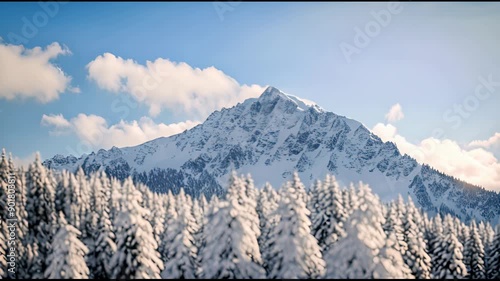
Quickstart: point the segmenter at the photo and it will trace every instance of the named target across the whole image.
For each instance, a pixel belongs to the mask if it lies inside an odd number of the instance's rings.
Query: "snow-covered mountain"
[[[123,179],[129,176],[148,185],[151,189],[164,192],[171,188],[176,193],[181,186],[194,196],[201,194],[221,194],[232,169],[236,169],[240,173],[251,173],[257,186],[263,186],[267,181],[277,188],[284,180],[290,179],[293,171],[297,171],[307,187],[316,179],[323,179],[327,173],[334,174],[343,185],[360,181],[368,184],[384,201],[394,199],[401,193],[405,198],[408,194],[425,210],[431,214],[437,212],[452,213],[466,220],[473,217],[498,222],[500,211],[500,194],[454,179],[425,165],[421,165],[408,155],[401,155],[395,144],[383,141],[359,122],[327,111],[315,104],[284,93],[271,86],[259,98],[247,100],[233,107],[212,113],[204,123],[175,136],[159,138],[134,147],[103,149],[81,157],[57,155],[43,163],[49,168],[75,170],[81,166],[86,173],[103,169],[110,175]]]

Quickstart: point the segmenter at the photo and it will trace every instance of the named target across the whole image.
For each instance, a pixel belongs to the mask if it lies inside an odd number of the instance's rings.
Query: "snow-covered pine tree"
[[[394,232],[391,232],[385,241],[385,245],[380,251],[381,262],[377,263],[374,272],[375,273],[374,278],[380,278],[391,279],[395,278],[408,279],[413,279],[415,278],[411,270],[405,262],[399,250],[397,250],[397,245],[398,241]],[[381,275],[378,275],[380,271]]]
[[[384,250],[382,255],[381,251],[386,245],[386,236],[383,230],[382,226],[385,221],[380,202],[377,196],[373,194],[368,186],[360,183],[358,192],[355,201],[358,206],[346,221],[345,228],[347,235],[334,244],[325,255],[325,259],[327,267],[326,278],[345,278],[349,279],[356,278],[360,279],[379,278],[405,278],[403,272],[395,272],[387,265],[400,257],[392,258],[393,255],[401,255],[396,251],[390,251]],[[351,191],[355,187],[351,185]]]
[[[109,267],[109,262],[116,249],[116,245],[113,240],[115,237],[113,231],[109,213],[109,208],[110,192],[107,177],[104,172],[101,172],[90,175],[91,201],[91,205],[94,206],[88,213],[87,224],[91,236],[87,239],[86,244],[89,250],[87,257],[87,263],[90,271],[89,278],[111,278],[111,270]]]
[[[119,181],[115,178],[111,178],[110,184],[111,188],[111,197],[109,201],[110,213],[110,219],[113,223],[115,218],[118,214],[121,208],[121,204],[120,203],[121,201],[122,187]]]
[[[493,228],[489,222],[486,225],[486,229],[485,238],[486,244],[484,245],[485,253],[485,264],[486,278],[489,278],[489,271],[492,255],[491,256],[492,251],[494,236],[495,236],[495,232]]]
[[[117,249],[115,241],[114,242],[115,236],[112,223],[110,219],[110,213],[108,204],[108,201],[104,201],[104,198],[109,198],[104,188],[102,189],[96,207],[97,211],[99,214],[97,225],[98,224],[97,238],[95,242],[95,253],[93,254],[95,257],[95,262],[92,274],[95,279],[108,279],[112,277],[112,269],[110,265],[110,261]]]
[[[443,222],[440,214],[438,212],[434,218],[429,221],[431,221],[429,225],[430,227],[426,229],[425,233],[427,234],[427,251],[431,259],[432,268],[436,268],[438,265],[439,257],[435,254],[439,255],[439,251],[441,251],[436,249],[440,246],[442,238],[443,240],[444,231],[443,226]]]
[[[302,198],[303,202],[307,203],[306,204],[306,207],[309,202],[309,197],[307,193],[306,189],[304,185],[300,179],[299,175],[297,171],[294,171],[292,178],[291,185],[295,187],[297,190],[297,192],[298,196]]]
[[[152,208],[151,212],[153,215],[151,219],[151,224],[153,228],[153,233],[158,245],[162,244],[161,243],[161,236],[163,232],[164,228],[165,211],[166,211],[164,204],[163,205],[161,198],[163,196],[158,193],[153,193],[152,196]]]
[[[159,244],[158,251],[163,262],[166,263],[168,260],[168,244],[170,232],[171,232],[170,227],[174,224],[177,219],[178,213],[177,215],[176,198],[173,194],[171,190],[169,190],[166,196],[166,210],[164,214],[164,227],[160,239],[161,243]]]
[[[313,223],[314,230],[313,234],[318,241],[318,243],[324,253],[337,241],[346,234],[343,228],[343,224],[347,218],[347,214],[345,210],[339,185],[335,177],[330,175],[327,175],[325,180],[318,192],[319,198],[317,214]]]
[[[94,233],[94,229],[96,222],[92,217],[93,215],[92,213],[94,208],[92,200],[92,184],[99,184],[100,189],[100,182],[96,182],[93,178],[90,182],[82,168],[80,166],[76,174],[76,179],[79,185],[80,189],[80,222],[81,240],[89,247],[93,243]]]
[[[27,198],[26,210],[28,214],[28,232],[25,238],[25,245],[29,246],[27,250],[28,265],[28,270],[31,278],[36,279],[43,278],[45,270],[47,267],[46,261],[49,253],[54,232],[54,223],[56,219],[54,203],[55,191],[51,181],[45,168],[41,163],[39,153],[37,153],[34,161],[29,167],[26,179],[28,195]]]
[[[113,271],[112,278],[123,279],[160,278],[160,273],[163,268],[163,263],[157,250],[158,246],[154,237],[151,225],[145,218],[148,211],[141,206],[142,196],[135,187],[131,178],[127,178],[124,182],[123,189],[121,196],[121,206],[120,210],[115,218],[114,225],[116,228],[116,238],[117,250],[110,260],[110,267]]]
[[[88,279],[89,270],[86,264],[85,259],[88,249],[78,238],[81,232],[71,225],[66,222],[64,214],[61,211],[58,221],[59,227],[52,243],[51,249],[47,259],[48,266],[46,269],[44,274],[45,278],[54,279]]]
[[[260,226],[261,230],[261,234],[258,239],[259,246],[263,262],[263,266],[266,270],[267,273],[270,269],[270,265],[269,262],[272,256],[271,250],[271,242],[270,237],[272,231],[277,224],[278,218],[276,211],[278,207],[278,194],[269,183],[266,183],[265,187],[260,191],[258,201],[257,208],[257,212],[259,216]]]
[[[253,278],[264,278],[265,272],[261,265],[260,255],[258,247],[258,243],[251,225],[242,213],[249,211],[238,202],[237,196],[233,195],[228,195],[228,201],[220,201],[214,196],[211,201],[209,211],[207,214],[204,243],[200,252],[202,264],[201,269],[201,277],[207,279],[234,278],[244,279]],[[233,190],[244,190],[240,181],[235,181],[240,183],[238,188]]]
[[[240,210],[239,215],[243,223],[249,226],[251,231],[245,234],[251,236],[251,241],[257,241],[258,237],[261,235],[259,218],[256,209],[257,204],[255,194],[256,194],[252,179],[249,175],[246,177],[238,177],[234,171],[233,172],[230,177],[226,197],[229,202],[236,202],[239,204],[238,209]],[[260,250],[257,243],[256,247],[248,248],[248,254],[252,257],[252,261],[262,266],[262,260]],[[252,194],[251,198],[246,194]]]
[[[405,262],[411,270],[413,276],[417,279],[431,279],[431,259],[427,252],[423,230],[417,225],[421,225],[421,223],[418,210],[413,203],[410,196],[406,212],[403,219],[404,240],[408,248],[404,256],[403,257]]]
[[[464,247],[464,263],[466,267],[467,271],[467,277],[470,279],[485,279],[486,275],[484,263],[484,248],[475,221],[472,221],[469,236]]]
[[[181,189],[181,193],[176,198],[177,215],[176,217],[169,226],[166,244],[166,260],[164,268],[160,276],[165,279],[194,279],[198,268],[197,261],[197,249],[195,244],[193,235],[195,231],[196,223],[194,218],[191,214],[191,207],[186,196],[185,197],[183,189]]]
[[[445,279],[463,279],[467,274],[467,270],[463,260],[463,246],[459,241],[457,237],[456,230],[452,217],[448,214],[444,220],[445,225],[443,234],[438,236],[437,242],[434,246],[434,252],[432,258],[433,263],[432,274],[433,278]]]
[[[349,211],[348,214],[352,213],[353,212],[358,208],[360,204],[357,191],[353,183],[350,183],[349,189],[348,192],[348,199],[349,205],[346,209],[350,210]]]
[[[311,233],[310,229],[311,223],[309,217],[309,211],[306,207],[300,181],[294,179],[294,181],[285,185],[285,189],[281,198],[277,212],[279,219],[276,226],[271,233],[270,242],[271,245],[268,278],[279,279],[290,279],[319,278],[323,276],[325,269],[325,263],[322,257],[321,251],[316,239]]]
[[[92,173],[90,177],[88,185],[91,191],[90,194],[90,203],[91,209],[86,212],[85,224],[85,228],[86,236],[84,242],[88,249],[88,255],[86,256],[87,264],[90,270],[89,278],[94,278],[94,274],[97,269],[97,257],[96,242],[99,235],[100,235],[98,227],[99,227],[99,218],[101,214],[103,206],[107,204],[107,198],[103,195],[105,194],[102,186],[102,182],[97,173]]]
[[[310,219],[312,224],[311,227],[311,231],[313,235],[318,231],[318,227],[313,223],[316,221],[319,223],[323,222],[322,221],[321,217],[322,219],[323,211],[322,213],[319,207],[320,190],[323,188],[323,183],[319,180],[315,180],[310,189],[308,192],[308,196],[309,200],[307,206],[307,207],[310,212]]]
[[[56,186],[55,205],[55,210],[58,215],[59,213],[60,212],[65,212],[65,210],[66,198],[69,187],[69,172],[65,170],[63,170],[59,179],[57,182]]]
[[[248,202],[254,203],[256,204],[258,196],[259,190],[255,188],[254,182],[250,174],[247,174],[245,178],[244,176],[242,179],[244,182],[245,189],[245,193],[248,198],[250,198],[250,201]]]
[[[490,248],[488,265],[487,274],[489,279],[493,279],[497,280],[500,279],[500,224],[495,227],[497,228],[496,229],[495,234],[491,244],[491,248]]]
[[[195,222],[194,227],[194,231],[193,236],[194,240],[194,244],[198,252],[202,244],[203,235],[204,221],[204,212],[202,208],[201,206],[200,208],[200,199],[193,199],[193,204],[191,209],[191,213],[193,217]]]

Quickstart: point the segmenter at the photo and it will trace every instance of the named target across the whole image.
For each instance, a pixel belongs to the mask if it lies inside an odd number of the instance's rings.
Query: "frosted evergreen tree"
[[[297,171],[296,170],[293,174],[291,184],[293,186],[297,189],[297,192],[298,196],[302,198],[303,202],[307,203],[306,204],[306,207],[309,202],[309,198],[306,190],[304,185],[300,179],[299,175]]]
[[[181,189],[181,194],[176,199],[177,215],[170,225],[167,235],[166,248],[166,260],[164,268],[160,276],[165,279],[193,279],[196,277],[197,265],[197,249],[195,244],[193,235],[195,231],[195,222],[194,218],[191,214],[191,206],[187,203],[187,199],[183,194],[183,189]]]
[[[272,231],[276,225],[279,218],[276,213],[278,206],[279,199],[277,193],[269,183],[266,183],[264,189],[260,191],[258,200],[257,209],[258,211],[261,230],[261,234],[258,239],[259,246],[261,253],[264,268],[269,271],[270,267],[269,262],[272,256],[271,249],[271,242],[270,238]]]
[[[290,184],[285,185],[286,190],[284,190],[277,212],[279,219],[277,224],[271,234],[271,240],[270,259],[269,263],[270,269],[268,276],[270,278],[277,279],[318,278],[323,276],[325,269],[325,263],[322,257],[321,250],[310,230],[311,223],[309,217],[309,211],[306,207],[301,187],[298,181],[295,181]]]
[[[314,221],[318,220],[319,219],[317,218],[322,216],[322,212],[320,212],[319,207],[319,197],[320,197],[319,193],[323,186],[322,182],[319,180],[315,180],[309,191],[309,199],[307,207],[310,211],[311,214],[310,217],[312,224],[311,230],[313,234],[317,232],[314,223]]]
[[[78,239],[80,231],[66,222],[64,214],[61,211],[59,218],[59,227],[53,241],[50,253],[47,260],[48,266],[44,273],[45,278],[54,279],[88,279],[89,270],[85,261],[85,256],[88,251],[87,247]]]
[[[467,271],[467,277],[470,279],[485,279],[486,275],[484,261],[484,249],[475,221],[472,221],[469,236],[466,243],[464,247],[464,261]]]
[[[444,279],[442,278],[451,279],[463,279],[467,274],[466,266],[463,261],[463,246],[459,241],[455,232],[454,223],[450,215],[445,216],[445,224],[444,233],[438,236],[439,238],[437,242],[434,246],[432,275],[435,278]]]
[[[318,196],[319,194],[317,215],[314,216],[313,227],[313,234],[316,238],[323,252],[327,251],[336,241],[345,235],[345,232],[343,228],[343,224],[347,217],[342,200],[342,193],[337,182],[335,176],[327,175],[324,183],[320,185]]]
[[[33,279],[38,279],[42,278],[47,267],[46,262],[50,249],[55,227],[52,225],[56,220],[54,201],[55,194],[54,187],[48,176],[46,169],[42,166],[39,153],[37,153],[34,162],[30,166],[27,175],[26,181],[28,194],[27,199],[26,210],[28,214],[28,232],[25,238],[26,240],[25,245],[29,246],[27,249],[28,269],[29,273]]]
[[[242,178],[242,179],[244,183],[246,196],[250,199],[249,203],[253,203],[256,205],[257,200],[258,196],[258,191],[255,187],[254,182],[250,174],[247,174],[247,176]],[[254,208],[256,207],[255,205]]]
[[[439,248],[444,235],[443,222],[440,214],[437,214],[434,218],[431,224],[432,227],[426,231],[427,235],[427,246],[428,252],[431,258],[432,268],[436,268],[439,264],[435,264],[439,261],[439,257],[435,255],[439,255],[442,249],[437,250]]]
[[[88,246],[93,243],[94,229],[96,222],[92,217],[93,215],[92,213],[94,208],[91,195],[92,191],[92,187],[83,170],[80,166],[76,175],[76,179],[78,183],[80,190],[80,211],[80,222],[81,240]],[[100,183],[95,182],[92,184],[99,184],[100,188]]]
[[[111,188],[111,199],[109,200],[110,212],[110,219],[113,223],[115,218],[120,210],[121,206],[120,204],[121,200],[122,187],[119,181],[115,178],[111,178],[110,184]]]
[[[162,234],[160,239],[161,243],[159,245],[158,251],[163,262],[166,263],[168,260],[168,246],[169,236],[171,231],[171,227],[176,221],[178,216],[177,211],[175,198],[173,195],[171,190],[169,190],[166,198],[167,202],[166,206],[166,210],[164,214],[164,226]]]
[[[68,188],[65,195],[64,200],[65,200],[64,207],[64,214],[66,215],[66,219],[68,223],[74,226],[78,229],[80,229],[81,219],[80,212],[81,214],[81,203],[80,186],[77,181],[73,173],[69,173],[68,182]]]
[[[407,249],[403,257],[405,262],[410,269],[413,276],[417,279],[431,279],[431,259],[427,252],[423,231],[417,226],[421,224],[419,213],[410,198],[406,213],[404,215],[403,224],[404,236]]]
[[[106,200],[110,200],[105,196],[105,192],[103,189],[101,180],[96,172],[90,175],[89,183],[88,185],[91,190],[89,203],[90,202],[91,209],[86,212],[85,224],[85,232],[86,234],[83,241],[88,248],[87,263],[90,270],[89,278],[94,278],[93,274],[96,272],[97,266],[97,258],[96,241],[99,235],[100,235],[98,227],[99,227],[99,219],[101,215],[103,207],[108,204]]]
[[[202,244],[203,235],[204,223],[204,212],[202,208],[201,206],[200,208],[200,200],[198,199],[193,199],[193,204],[191,209],[191,213],[193,217],[195,222],[194,227],[194,231],[193,236],[194,240],[194,244],[197,250],[199,250]]]
[[[346,206],[346,210],[350,210],[348,212],[348,214],[350,214],[359,207],[360,202],[359,201],[358,194],[355,187],[351,182],[350,184],[347,196],[349,204],[347,208]]]
[[[393,203],[390,205],[388,217],[384,226],[387,236],[388,236],[392,233],[394,233],[396,240],[395,249],[400,251],[401,255],[405,256],[408,248],[407,242],[406,244],[405,239],[405,235],[403,227],[403,219],[405,212],[406,214],[406,209],[404,205],[404,201],[399,194],[397,202]]]
[[[239,217],[244,224],[248,225],[251,231],[252,232],[245,233],[250,236],[252,241],[257,241],[258,237],[261,235],[259,218],[256,210],[257,202],[253,195],[255,195],[255,187],[253,186],[253,182],[249,176],[246,178],[237,176],[234,170],[230,177],[228,190],[227,191],[226,197],[229,202],[238,202]],[[257,245],[248,249],[248,253],[252,258],[253,262],[262,265],[261,253],[258,244]],[[246,194],[254,194],[250,197]]]
[[[165,211],[166,211],[165,207],[162,203],[161,196],[157,193],[153,193],[152,196],[152,205],[151,214],[152,212],[151,224],[153,228],[153,233],[158,245],[160,245],[161,241],[161,236],[163,232],[164,228]]]
[[[158,246],[154,237],[151,225],[145,218],[148,211],[141,206],[142,197],[139,191],[135,187],[131,178],[127,178],[124,182],[123,189],[121,196],[121,206],[120,210],[115,218],[116,236],[117,249],[110,261],[110,267],[113,271],[112,276],[113,279],[123,279],[160,278],[160,272],[163,267],[163,263],[157,250]]]
[[[489,278],[490,266],[490,265],[492,261],[492,257],[493,243],[495,235],[495,230],[494,232],[493,228],[490,223],[486,223],[486,244],[484,245],[485,251],[485,264],[486,278]]]
[[[343,237],[335,244],[331,247],[325,255],[325,259],[327,266],[326,278],[360,279],[379,278],[403,278],[407,277],[404,270],[395,270],[391,265],[395,260],[402,259],[401,255],[398,251],[390,250],[386,243],[386,236],[383,230],[382,226],[385,221],[380,202],[377,196],[373,194],[368,186],[360,183],[358,195],[356,201],[358,206],[346,221],[345,228],[347,235]]]
[[[228,201],[223,201],[219,202],[217,198],[213,197],[210,203],[210,209],[207,215],[207,222],[204,233],[205,235],[204,243],[200,252],[202,264],[201,272],[202,278],[211,279],[231,278],[246,279],[264,278],[265,272],[261,265],[260,254],[258,250],[258,244],[255,234],[247,220],[244,218],[243,213],[248,211],[238,201],[237,196],[228,196]]]
[[[56,213],[63,212],[65,212],[66,200],[67,193],[69,188],[69,172],[65,170],[63,170],[61,174],[61,178],[58,181],[56,185],[55,207],[55,209]]]
[[[381,278],[388,278],[415,279],[414,275],[412,275],[412,271],[404,261],[404,259],[399,250],[397,250],[397,244],[398,242],[395,233],[390,233],[385,242],[385,246],[381,249],[380,254],[381,259],[374,271],[377,273],[376,279],[378,276],[378,272],[382,273]]]
[[[109,208],[110,192],[107,177],[103,172],[92,176],[92,199],[94,207],[89,218],[93,229],[92,240],[89,246],[89,252],[87,258],[91,277],[99,279],[107,279],[111,278],[111,270],[109,262],[116,250],[116,245],[114,241],[115,237],[112,224],[110,220],[110,212]]]
[[[493,279],[497,280],[500,279],[500,224],[496,226],[496,231],[494,237],[492,241],[490,250],[489,255],[489,259],[487,273],[489,279]]]

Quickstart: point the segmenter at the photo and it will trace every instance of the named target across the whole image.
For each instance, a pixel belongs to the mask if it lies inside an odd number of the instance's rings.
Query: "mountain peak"
[[[324,110],[314,102],[291,95],[285,93],[277,88],[269,85],[259,98],[258,100],[263,103],[274,101],[275,99],[279,99],[292,102],[296,105],[299,110],[304,111],[309,110],[309,108],[312,108],[319,112],[323,112]]]

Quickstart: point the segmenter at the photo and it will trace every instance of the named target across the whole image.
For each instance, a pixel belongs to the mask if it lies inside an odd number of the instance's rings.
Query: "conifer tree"
[[[485,279],[486,275],[484,263],[484,249],[475,221],[472,221],[470,232],[468,238],[464,247],[464,263],[466,267],[467,271],[467,277],[470,279]]]
[[[113,271],[112,278],[123,279],[153,278],[160,279],[160,273],[164,265],[157,250],[158,246],[154,237],[152,228],[149,222],[145,219],[148,211],[141,206],[142,197],[139,191],[135,187],[130,177],[124,181],[123,191],[121,195],[121,206],[120,210],[115,218],[116,238],[117,249],[110,261],[110,267]]]
[[[294,180],[292,183],[285,185],[286,190],[283,193],[277,212],[279,219],[277,225],[272,231],[270,244],[272,245],[269,264],[270,268],[268,277],[280,279],[313,278],[318,278],[323,276],[325,268],[325,263],[322,257],[321,250],[310,230],[311,223],[309,217],[309,211],[306,207],[300,181]]]
[[[27,200],[26,209],[28,216],[28,232],[25,238],[26,242],[25,245],[29,245],[27,254],[28,270],[31,278],[38,279],[42,278],[47,267],[46,262],[50,249],[55,227],[53,225],[56,220],[54,203],[55,191],[46,169],[41,165],[40,156],[37,152],[34,163],[30,164],[26,180],[28,193]]]
[[[88,279],[89,270],[86,264],[85,259],[88,249],[78,238],[80,231],[66,222],[64,214],[61,211],[58,222],[59,227],[52,243],[52,246],[47,260],[48,266],[45,272],[45,278],[54,279]]]

